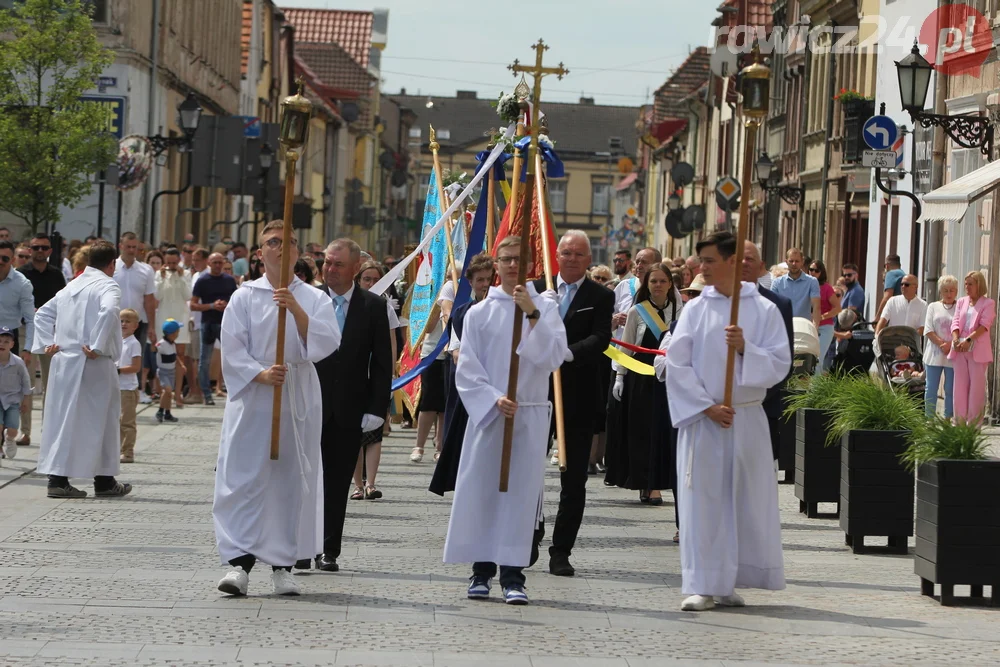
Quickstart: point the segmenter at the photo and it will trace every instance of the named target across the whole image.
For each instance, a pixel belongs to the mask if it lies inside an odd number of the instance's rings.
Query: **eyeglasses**
[[[854,273],[843,273],[841,277],[846,278],[853,278],[857,275]]]
[[[613,259],[614,264],[615,263],[623,263],[628,261],[627,258],[621,257],[617,257]]]
[[[819,273],[820,271],[820,269],[816,267],[811,267],[807,270],[811,273]]]
[[[519,262],[520,258],[517,256],[506,256],[502,257],[498,257],[497,262],[503,265],[511,265]]]
[[[906,287],[913,286],[916,284],[908,282],[903,282],[902,281],[901,286]]]
[[[266,241],[265,244],[268,248],[274,249],[278,249],[282,247],[283,242],[281,238],[271,238]],[[291,242],[291,246],[297,247],[297,239],[293,238],[292,237]]]
[[[30,254],[18,253],[17,256],[20,259],[31,259],[31,255]]]
[[[593,276],[592,279],[593,280],[597,282],[607,282],[609,279],[607,277],[601,276]]]
[[[0,262],[5,263],[10,263],[13,257],[11,256],[4,255],[0,255]]]
[[[31,245],[30,247],[32,251],[46,251],[51,250],[51,246],[35,245]]]

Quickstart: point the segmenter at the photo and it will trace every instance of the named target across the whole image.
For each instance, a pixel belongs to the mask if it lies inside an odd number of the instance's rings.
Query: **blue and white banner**
[[[453,254],[456,267],[464,266],[468,248],[463,214],[453,223],[454,225],[452,232],[452,240]]]
[[[421,237],[421,247],[427,240],[411,291],[409,318],[409,343],[411,348],[415,347],[423,336],[432,310],[448,274],[448,258],[445,229],[437,229],[435,224],[441,215],[439,190],[435,172],[431,170],[425,204]]]

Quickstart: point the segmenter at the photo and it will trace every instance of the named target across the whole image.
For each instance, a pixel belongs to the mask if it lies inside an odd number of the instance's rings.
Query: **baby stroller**
[[[910,394],[923,395],[925,382],[923,377],[924,367],[920,356],[921,340],[917,330],[904,326],[891,326],[883,329],[877,336],[878,353],[876,359],[876,365],[880,374],[886,382],[894,386],[905,386]],[[896,360],[896,350],[900,346],[909,350],[909,357],[905,360]]]
[[[837,350],[832,367],[833,373],[842,374],[867,373],[874,362],[876,355],[874,349],[875,335],[870,323],[859,319],[853,310],[842,310],[838,317],[838,331],[851,331],[851,337],[844,340],[837,341]]]
[[[794,353],[791,376],[809,376],[814,374],[820,357],[820,346],[818,332],[813,322],[806,318],[794,317],[793,322],[793,349]]]

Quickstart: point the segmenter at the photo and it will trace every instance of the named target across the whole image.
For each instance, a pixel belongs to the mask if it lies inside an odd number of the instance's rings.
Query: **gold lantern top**
[[[743,114],[752,119],[762,119],[767,115],[769,106],[770,86],[770,80],[771,69],[761,62],[759,50],[755,44],[753,51],[755,61],[741,71],[741,91],[743,98]]]
[[[308,128],[312,113],[312,103],[303,95],[304,83],[302,79],[297,79],[298,89],[296,94],[285,98],[281,103],[282,113],[280,127],[280,141],[287,151],[300,148],[306,143]]]

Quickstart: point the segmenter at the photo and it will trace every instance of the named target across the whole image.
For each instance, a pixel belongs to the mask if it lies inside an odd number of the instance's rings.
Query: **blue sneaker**
[[[515,605],[527,605],[529,602],[528,597],[525,592],[523,586],[515,585],[508,588],[504,588],[503,591],[504,597],[506,604]]]
[[[471,582],[467,592],[468,599],[488,599],[491,588],[491,579],[487,577],[473,575]]]

